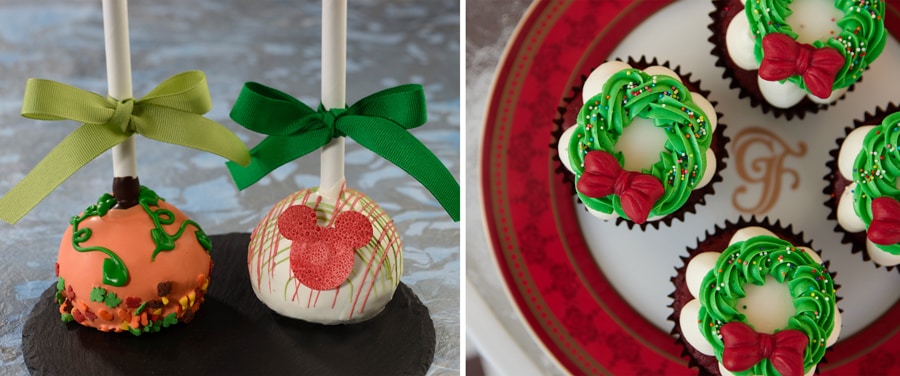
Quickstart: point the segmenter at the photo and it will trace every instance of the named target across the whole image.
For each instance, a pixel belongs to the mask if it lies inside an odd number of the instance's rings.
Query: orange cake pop
[[[72,218],[71,224],[63,235],[57,261],[58,290],[56,295],[63,321],[72,321],[104,331],[129,331],[136,335],[146,332],[155,332],[178,322],[190,322],[199,307],[208,286],[211,261],[209,254],[211,242],[199,225],[146,187],[141,187],[138,205],[125,209],[112,209],[117,200],[107,193],[81,214]]]

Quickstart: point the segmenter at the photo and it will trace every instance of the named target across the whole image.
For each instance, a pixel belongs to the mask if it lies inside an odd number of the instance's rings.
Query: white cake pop
[[[363,193],[350,189],[342,188],[336,204],[330,205],[319,199],[316,188],[299,191],[278,202],[263,218],[252,233],[248,254],[248,267],[252,286],[259,299],[276,312],[285,316],[323,324],[340,324],[364,321],[377,315],[391,299],[399,283],[403,268],[402,245],[392,219],[372,200]]]

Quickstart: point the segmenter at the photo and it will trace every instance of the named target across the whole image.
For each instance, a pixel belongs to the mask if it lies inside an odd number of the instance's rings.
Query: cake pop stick
[[[128,5],[127,0],[103,0],[102,4],[108,87],[109,96],[116,100],[121,100],[133,98],[128,19]],[[130,136],[126,140],[112,148],[112,155],[114,175],[113,194],[117,201],[117,208],[127,208],[136,205],[139,191],[134,137]]]
[[[322,44],[321,67],[322,74],[321,91],[321,101],[325,110],[345,108],[346,103],[345,95],[346,87],[346,40],[347,18],[347,0],[322,0]],[[336,137],[323,146],[320,159],[320,188],[318,192],[324,201],[333,203],[336,199],[344,182],[344,160],[345,148],[344,137]]]
[[[347,0],[323,0],[322,104],[316,111],[281,91],[253,82],[244,85],[230,116],[247,129],[270,135],[251,151],[251,164],[245,167],[227,164],[239,189],[248,187],[276,168],[322,147],[320,186],[301,190],[276,203],[264,216],[253,232],[248,249],[248,269],[252,286],[257,297],[275,312],[285,316],[323,324],[345,324],[363,321],[376,316],[392,298],[403,270],[402,243],[397,229],[387,213],[366,195],[344,185],[344,136],[349,137],[364,147],[387,159],[420,181],[437,199],[454,220],[459,219],[459,185],[440,160],[407,130],[425,124],[427,115],[423,88],[418,85],[403,85],[373,94],[348,107],[345,103],[346,27]]]
[[[103,5],[108,67],[109,96],[102,96],[64,84],[44,79],[29,79],[26,85],[21,114],[25,117],[42,120],[74,120],[82,124],[55,147],[15,186],[0,199],[0,220],[13,224],[17,222],[57,187],[82,167],[109,149],[114,149],[114,192],[117,208],[123,209],[136,205],[139,194],[134,148],[132,136],[136,133],[158,141],[184,146],[217,154],[241,165],[247,165],[250,159],[246,145],[224,126],[202,116],[211,109],[212,105],[204,73],[197,71],[184,72],[171,77],[152,90],[144,98],[134,99],[132,95],[127,17],[127,2],[123,0],[104,0]]]

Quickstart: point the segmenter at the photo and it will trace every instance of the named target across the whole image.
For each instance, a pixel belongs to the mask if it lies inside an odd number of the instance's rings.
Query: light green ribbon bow
[[[61,142],[21,181],[0,199],[0,220],[13,224],[19,220],[59,185],[83,166],[107,150],[124,141],[136,133],[158,141],[185,146],[213,153],[243,165],[249,164],[250,158],[246,145],[224,126],[202,116],[212,108],[205,76],[202,71],[188,71],[169,78],[140,99],[116,100],[64,84],[44,79],[28,79],[21,114],[25,117],[41,120],[73,120],[84,123]]]

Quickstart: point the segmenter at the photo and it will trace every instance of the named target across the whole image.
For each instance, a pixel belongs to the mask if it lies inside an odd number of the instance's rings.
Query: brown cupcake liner
[[[730,140],[723,132],[728,127],[720,121],[723,116],[721,112],[716,111],[718,122],[710,147],[716,155],[717,166],[711,181],[706,186],[692,191],[687,201],[681,208],[659,220],[649,221],[639,225],[634,222],[620,217],[615,220],[617,226],[624,223],[630,230],[637,226],[644,232],[649,225],[658,230],[661,225],[670,226],[674,218],[682,222],[686,213],[696,213],[696,207],[706,205],[706,197],[715,193],[714,185],[722,181],[721,172],[727,165],[725,161],[728,157],[728,153],[725,147]],[[588,76],[582,73],[581,80],[581,85],[572,87],[571,94],[563,98],[557,109],[557,116],[553,119],[552,142],[549,147],[556,151],[558,142],[563,132],[572,124],[572,120],[567,120],[566,114],[574,109],[576,116],[581,107],[579,103],[583,85]],[[663,66],[672,70],[681,78],[686,88],[703,96],[715,107],[718,103],[710,98],[710,91],[701,89],[699,80],[691,80],[692,73],[682,74],[679,66],[672,67],[668,61],[660,62],[655,58],[649,61],[645,56],[641,56],[639,61],[629,56],[626,63],[637,69],[644,69],[651,66]],[[553,159],[560,162],[555,172],[562,176],[563,184],[567,186],[572,195],[576,197],[574,175],[563,166],[557,153],[553,153]],[[587,208],[579,198],[579,202],[587,212]]]
[[[716,8],[709,15],[713,21],[707,28],[712,32],[708,40],[714,45],[710,53],[718,58],[714,66],[725,68],[721,77],[730,81],[729,88],[739,90],[738,98],[748,98],[752,107],[759,107],[765,115],[770,113],[776,118],[784,116],[788,121],[796,117],[802,120],[807,113],[816,113],[820,110],[824,110],[845,98],[845,94],[829,104],[821,104],[814,102],[808,98],[803,98],[798,104],[786,109],[773,106],[766,101],[760,90],[757,79],[757,70],[744,70],[737,66],[728,54],[725,40],[727,29],[732,19],[737,15],[743,14],[744,10],[743,0],[712,0]],[[854,90],[855,84],[848,87],[848,93]]]
[[[846,188],[852,181],[845,179],[838,170],[837,161],[840,149],[845,139],[855,129],[866,124],[881,124],[885,117],[900,110],[900,106],[890,102],[883,108],[879,106],[872,112],[866,112],[862,119],[855,119],[852,127],[845,127],[845,136],[836,140],[836,148],[829,152],[831,159],[825,164],[829,172],[822,178],[828,183],[822,191],[828,198],[823,204],[831,209],[826,219],[837,221],[837,215],[838,200]],[[866,246],[867,231],[853,233],[846,231],[836,222],[833,231],[842,234],[841,244],[851,244],[851,253],[860,253],[864,261],[871,261],[878,268],[884,267],[888,272],[895,269],[900,272],[896,265],[888,266],[881,265],[871,259]]]
[[[683,345],[682,357],[687,358],[689,367],[698,369],[700,375],[719,375],[717,358],[700,352],[683,339],[682,332],[679,324],[681,312],[684,305],[694,298],[687,289],[686,280],[686,269],[691,259],[702,252],[713,251],[721,251],[726,249],[733,235],[739,230],[746,227],[755,226],[766,228],[780,238],[796,246],[808,247],[821,256],[821,251],[812,248],[812,241],[805,240],[803,232],[795,232],[792,225],[783,226],[778,219],[773,225],[767,216],[760,220],[754,216],[748,219],[742,216],[735,223],[727,220],[723,226],[717,224],[712,232],[706,231],[703,241],[698,236],[696,248],[687,247],[688,255],[679,257],[683,263],[681,267],[675,267],[676,275],[671,278],[675,290],[668,296],[673,300],[669,306],[673,311],[667,319],[675,324],[670,332],[678,344]],[[830,261],[824,259],[824,265],[826,269],[830,266]],[[837,272],[829,271],[830,275],[835,278]],[[836,296],[836,300],[840,301],[842,297]],[[823,358],[820,364],[828,362]],[[835,284],[835,290],[839,289],[839,285]],[[830,347],[827,351],[833,351]]]

